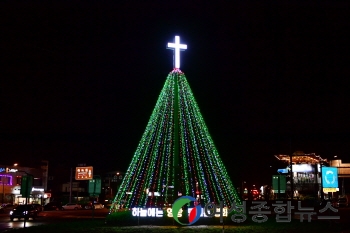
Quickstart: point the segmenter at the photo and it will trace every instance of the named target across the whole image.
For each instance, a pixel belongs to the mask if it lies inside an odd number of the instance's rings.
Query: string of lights
[[[240,199],[233,185],[206,126],[185,75],[180,69],[175,68],[168,76],[134,155],[114,200],[111,212],[120,208],[145,207],[161,207],[170,205],[181,195],[192,196],[201,199],[203,203],[212,202],[218,203],[223,200],[225,206],[230,206],[233,201],[240,203]],[[179,146],[177,155],[175,148],[176,142]],[[178,161],[179,171],[177,169],[174,161]],[[178,160],[174,159],[178,155]],[[175,126],[176,121],[179,125]]]

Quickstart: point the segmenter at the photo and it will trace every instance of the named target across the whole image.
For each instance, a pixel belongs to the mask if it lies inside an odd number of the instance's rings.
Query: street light
[[[111,181],[112,177],[110,175],[108,178],[109,183],[109,187],[108,187],[110,192],[109,196],[110,194],[110,197],[109,199],[112,199],[112,192]]]
[[[241,197],[243,201],[244,197],[244,187],[245,185],[243,184],[246,184],[246,181],[242,181],[241,186]]]
[[[115,193],[119,192],[118,191],[118,185],[119,177],[120,173],[118,171],[116,174],[116,184],[115,188],[116,186]],[[112,190],[111,192],[111,199],[115,198],[113,197]]]

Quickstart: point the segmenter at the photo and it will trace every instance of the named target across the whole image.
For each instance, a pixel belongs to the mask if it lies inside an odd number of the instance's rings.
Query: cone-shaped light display
[[[111,210],[113,212],[120,208],[145,207],[162,207],[170,205],[181,195],[197,197],[204,204],[210,202],[218,203],[223,200],[225,206],[230,207],[232,202],[241,203],[224,165],[213,142],[192,92],[184,74],[180,69],[175,68],[168,75],[155,107],[122,182],[115,197]]]

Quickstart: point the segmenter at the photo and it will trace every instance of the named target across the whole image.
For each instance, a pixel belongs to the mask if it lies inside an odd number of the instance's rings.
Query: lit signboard
[[[284,175],[273,175],[272,178],[272,189],[273,189],[275,193],[285,193],[286,187],[286,176]]]
[[[0,168],[0,172],[7,172],[5,173],[13,172],[13,173],[18,171],[18,169],[10,168],[2,168],[4,167]]]
[[[288,169],[278,169],[277,172],[281,174],[285,174],[289,173]]]
[[[323,188],[323,192],[335,192],[339,191],[339,188]]]
[[[17,172],[18,170],[19,169],[15,169],[11,168],[12,169],[8,169],[8,172]]]
[[[296,165],[292,165],[292,171],[295,172],[314,172],[314,167],[310,164],[294,164]]]
[[[8,175],[0,175],[0,180],[3,185],[11,185],[12,187],[13,183],[12,180],[12,176]]]
[[[93,179],[93,167],[91,166],[87,167],[76,167],[75,178],[77,180],[89,180]]]
[[[323,188],[338,188],[338,169],[335,167],[322,167],[322,184]]]
[[[158,208],[138,208],[134,207],[136,208],[132,208],[132,216],[137,217],[164,217],[164,216],[172,218],[173,216],[172,212],[172,208],[168,208],[166,209],[166,213],[164,213],[162,209]],[[223,209],[223,216],[226,217],[227,217],[228,213],[228,209],[229,208],[225,207]],[[201,217],[210,217],[205,214],[204,208],[202,208]],[[183,211],[181,208],[178,213],[178,217],[182,217]],[[190,213],[192,209],[193,208],[188,208],[188,213]],[[220,214],[215,214],[215,217],[220,217]],[[220,209],[221,208],[217,208],[217,213],[219,213]]]
[[[44,188],[38,188],[32,187],[32,192],[35,191],[44,192]]]
[[[132,214],[133,216],[146,217],[163,217],[163,210],[158,208],[132,208]]]

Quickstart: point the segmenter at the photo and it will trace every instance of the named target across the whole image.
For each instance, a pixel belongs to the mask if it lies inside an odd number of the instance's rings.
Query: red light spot
[[[193,208],[190,213],[189,216],[189,222],[191,223],[195,218],[197,214],[196,211],[197,213],[197,209],[195,208]]]

